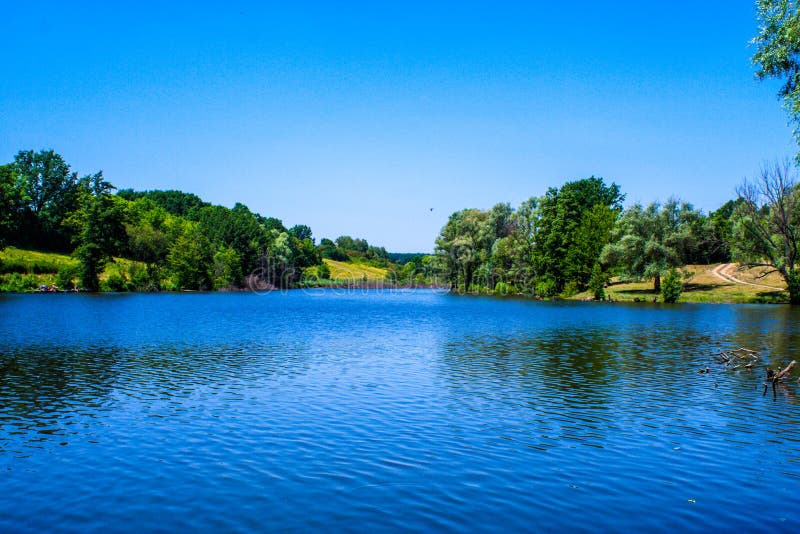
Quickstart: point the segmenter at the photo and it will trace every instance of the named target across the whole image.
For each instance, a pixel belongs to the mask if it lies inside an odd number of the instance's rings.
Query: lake
[[[722,531],[798,531],[800,527],[800,413],[795,380],[763,395],[763,369],[795,359],[800,348],[800,310],[784,306],[538,302],[454,296],[431,290],[382,291],[298,290],[284,293],[71,295],[67,294],[0,295],[0,532],[365,530]],[[742,346],[764,351],[755,370],[726,370],[713,361],[712,353]]]

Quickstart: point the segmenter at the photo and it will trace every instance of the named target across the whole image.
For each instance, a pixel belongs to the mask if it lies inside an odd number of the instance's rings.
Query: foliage
[[[318,277],[322,279],[326,279],[326,280],[331,278],[331,272],[329,266],[324,262],[317,266],[316,271]]]
[[[65,265],[58,270],[56,282],[57,286],[60,288],[69,290],[79,287],[80,267],[79,265]]]
[[[690,204],[671,199],[662,206],[656,202],[645,208],[638,204],[625,211],[613,233],[613,242],[603,248],[600,259],[603,264],[617,267],[624,274],[632,278],[653,278],[655,292],[660,292],[660,275],[665,269],[684,265],[686,256],[696,245],[696,237],[693,232],[695,222],[701,215]]]
[[[677,301],[683,290],[683,284],[681,275],[675,267],[671,267],[663,278],[661,286],[661,295],[664,302],[669,303],[673,303]]]
[[[175,190],[166,190],[134,191],[131,189],[123,189],[117,193],[119,197],[129,201],[135,201],[140,199],[149,201],[152,205],[157,206],[172,215],[182,217],[188,217],[197,210],[210,205],[206,202],[202,201],[197,195]]]
[[[7,292],[22,292],[33,291],[39,288],[41,280],[37,275],[29,274],[12,273],[10,274],[4,274],[0,275],[0,291]]]
[[[179,288],[197,290],[209,290],[212,286],[212,275],[211,268],[213,260],[213,254],[209,240],[200,230],[200,225],[196,222],[184,220],[180,220],[176,223],[175,236],[167,257],[167,262],[170,276],[174,284]]]
[[[238,286],[242,279],[241,265],[238,253],[232,247],[221,247],[214,255],[213,261],[214,263],[214,277],[213,284],[216,289]]]
[[[23,196],[19,181],[15,170],[15,166],[9,164],[0,166],[0,251],[5,247],[9,237],[15,233],[19,232],[16,215],[19,210],[22,203]]]
[[[580,248],[588,243],[598,252],[610,239],[611,226],[624,198],[616,184],[606,186],[601,178],[593,177],[566,183],[560,189],[550,188],[539,201],[541,214],[540,227],[534,249],[534,263],[537,274],[552,279],[558,291],[562,291],[568,281],[575,281],[581,289],[586,285],[597,256],[593,251]],[[592,239],[597,242],[597,246],[590,243]],[[594,223],[600,224],[597,228],[592,227]]]
[[[22,191],[22,200],[17,217],[20,238],[15,244],[48,250],[67,251],[70,245],[70,233],[63,223],[77,207],[78,185],[77,173],[71,171],[70,167],[60,155],[51,150],[36,152],[29,150],[20,152],[15,156],[14,171],[18,177]]]
[[[604,300],[606,296],[605,293],[605,286],[607,283],[607,276],[603,271],[600,263],[596,262],[592,270],[588,285],[588,287],[595,300]]]
[[[499,282],[495,285],[494,292],[496,295],[505,296],[514,294],[518,291],[516,289],[513,285],[503,282]]]
[[[465,291],[493,290],[498,282],[514,285],[519,291],[551,297],[563,292],[569,294],[580,291],[588,284],[592,269],[603,246],[610,241],[611,232],[618,215],[623,196],[616,185],[606,186],[601,178],[593,177],[567,183],[559,189],[551,188],[542,198],[532,198],[524,202],[515,210],[508,204],[497,204],[488,211],[469,209],[453,213],[437,239],[436,256],[439,269],[452,288],[461,288]]]
[[[751,41],[757,48],[752,60],[757,67],[756,75],[761,79],[768,78],[784,79],[784,84],[778,93],[793,125],[795,139],[800,143],[800,0],[757,0],[757,11],[760,24],[758,35]]]
[[[800,239],[800,186],[796,181],[795,174],[789,162],[786,161],[763,167],[756,180],[746,181],[738,188],[739,202],[736,211],[736,224],[734,228],[734,254],[736,258],[751,265],[765,264],[779,272],[787,284],[792,304],[800,304],[800,285],[797,283]]]
[[[298,282],[302,271],[321,263],[321,257],[314,245],[311,228],[299,224],[288,231],[279,219],[258,215],[240,203],[231,208],[211,205],[193,194],[174,190],[136,191],[128,189],[112,194],[114,187],[99,173],[79,180],[62,157],[51,151],[19,151],[12,164],[0,166],[0,251],[6,244],[21,247],[71,252],[81,265],[81,284],[92,291],[100,288],[100,273],[113,256],[122,256],[140,263],[126,263],[127,268],[111,269],[120,279],[103,278],[103,288],[117,287],[123,278],[125,287],[149,291],[165,288],[186,289],[239,286],[244,275],[268,286],[290,287]],[[5,255],[0,271],[57,273],[64,265],[51,265]],[[367,246],[359,260],[385,263],[386,250]]]
[[[99,275],[107,262],[111,260],[115,251],[120,248],[120,242],[124,234],[120,206],[112,195],[113,186],[103,179],[102,171],[81,179],[77,196],[78,200],[78,209],[70,215],[68,223],[74,230],[73,240],[77,247],[74,254],[81,264],[80,277],[82,287],[89,291],[99,291]]]

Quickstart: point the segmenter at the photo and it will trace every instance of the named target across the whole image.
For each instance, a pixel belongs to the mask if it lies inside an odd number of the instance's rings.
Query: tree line
[[[764,165],[758,175],[737,188],[737,196],[707,216],[688,203],[676,199],[622,209],[623,196],[616,184],[606,185],[601,178],[592,177],[549,189],[543,196],[530,198],[514,210],[509,204],[498,204],[488,210],[466,209],[452,214],[436,241],[437,265],[452,288],[458,291],[518,292],[548,297],[571,294],[590,289],[598,299],[603,296],[603,287],[612,275],[636,279],[649,278],[665,300],[675,300],[681,291],[676,268],[687,264],[737,261],[750,265],[764,265],[783,276],[792,304],[800,303],[800,279],[798,249],[800,242],[800,193],[792,164],[781,161]],[[757,49],[752,59],[758,79],[777,78],[784,82],[779,93],[794,130],[795,139],[800,143],[800,0],[756,0],[759,31],[752,43]],[[800,164],[800,152],[795,162]]]
[[[672,198],[663,203],[655,202],[645,206],[638,204],[622,209],[624,196],[616,184],[607,185],[602,178],[594,177],[568,182],[559,188],[550,188],[543,196],[530,198],[516,208],[502,202],[487,210],[467,209],[452,213],[436,240],[436,260],[441,273],[455,291],[468,292],[518,293],[548,298],[573,295],[589,289],[597,299],[604,298],[604,288],[613,276],[629,280],[652,279],[654,292],[660,292],[665,301],[674,301],[680,293],[681,282],[675,269],[690,264],[705,264],[737,261],[751,265],[767,265],[782,275],[787,284],[791,302],[800,302],[800,286],[797,273],[797,248],[800,237],[800,191],[788,162],[764,168],[758,178],[738,188],[738,196],[707,215],[687,202]],[[662,277],[668,282],[663,288]]]
[[[80,262],[75,272],[60,273],[59,280],[74,280],[84,289],[95,292],[100,288],[99,275],[115,257],[129,258],[128,272],[111,274],[107,283],[111,290],[130,289],[144,291],[187,289],[206,290],[228,287],[289,288],[299,283],[308,267],[322,266],[322,257],[328,257],[331,240],[323,240],[323,246],[316,246],[310,228],[304,224],[288,228],[277,218],[263,216],[238,203],[232,208],[209,204],[193,194],[179,191],[135,191],[128,189],[117,191],[101,172],[81,177],[53,150],[19,152],[11,163],[0,166],[0,249],[6,246],[72,254]],[[345,236],[338,239],[332,250],[345,256],[351,247],[371,258],[387,258],[385,250]]]

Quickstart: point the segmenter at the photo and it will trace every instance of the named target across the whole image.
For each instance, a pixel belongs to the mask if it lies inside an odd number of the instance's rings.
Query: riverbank
[[[717,303],[788,303],[789,296],[785,289],[785,284],[778,273],[768,273],[769,269],[763,267],[747,268],[738,264],[711,264],[709,265],[690,265],[683,268],[684,288],[678,302]],[[614,301],[626,302],[645,301],[649,302],[656,298],[660,300],[660,295],[654,291],[652,280],[647,280],[636,282],[626,282],[618,280],[613,280],[605,289],[607,297]],[[572,296],[569,300],[591,300],[592,295],[587,291]]]

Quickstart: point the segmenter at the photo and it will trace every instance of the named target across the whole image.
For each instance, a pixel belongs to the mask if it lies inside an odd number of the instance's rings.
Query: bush
[[[554,297],[557,293],[555,281],[549,278],[537,282],[535,286],[535,291],[536,295],[543,297],[548,298]]]
[[[605,293],[604,288],[607,282],[606,275],[603,271],[599,263],[596,263],[593,268],[589,282],[589,289],[595,300],[605,300]]]
[[[673,266],[663,277],[661,283],[661,295],[664,302],[669,303],[673,303],[677,301],[681,294],[683,289],[683,284],[681,274]]]
[[[9,292],[24,292],[39,289],[40,281],[34,274],[27,274],[13,273],[9,274],[0,275],[0,291]]]
[[[565,298],[569,298],[575,295],[581,291],[576,281],[569,281],[565,286],[564,290],[562,292],[562,296]]]
[[[126,279],[118,272],[111,272],[108,277],[105,281],[101,286],[101,290],[103,291],[122,292],[127,291],[128,288]]]
[[[495,285],[494,292],[495,295],[500,295],[504,296],[518,293],[516,289],[513,285],[503,282],[499,282]]]
[[[324,263],[317,266],[317,276],[321,279],[330,279],[331,274],[330,269],[328,265]]]
[[[76,287],[80,272],[80,269],[78,265],[67,265],[58,270],[56,283],[59,288],[66,290],[72,289]]]

